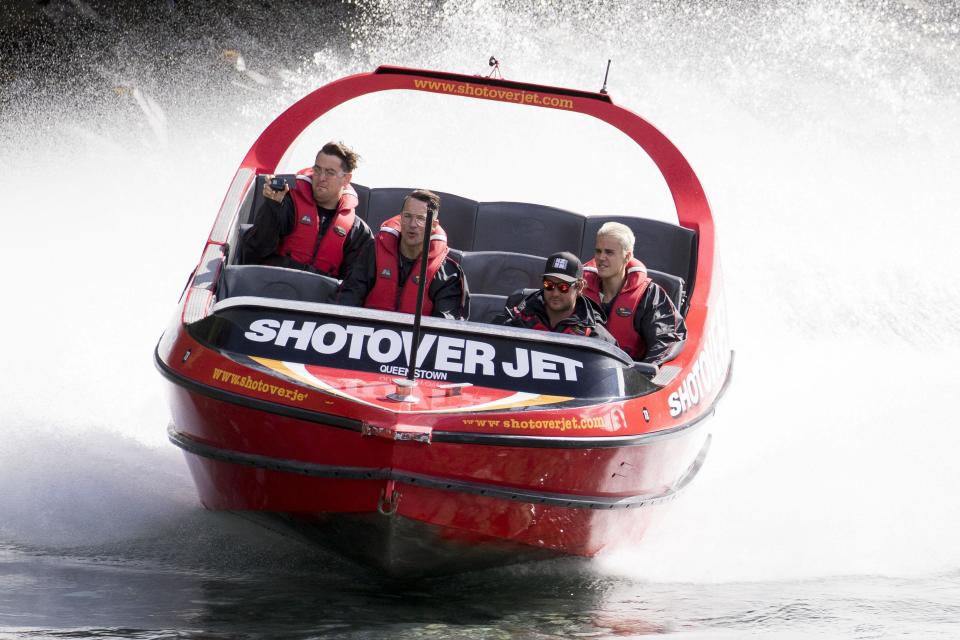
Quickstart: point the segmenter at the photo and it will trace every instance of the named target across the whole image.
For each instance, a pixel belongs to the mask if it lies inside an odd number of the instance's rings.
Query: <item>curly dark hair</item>
[[[331,141],[327,143],[320,149],[319,153],[335,156],[341,159],[342,170],[346,173],[352,173],[356,168],[360,159],[359,155],[344,143]]]

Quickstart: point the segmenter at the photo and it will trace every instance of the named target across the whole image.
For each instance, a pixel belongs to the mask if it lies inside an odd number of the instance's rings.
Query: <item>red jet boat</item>
[[[290,107],[265,129],[238,168],[174,316],[155,349],[156,365],[170,383],[170,440],[183,450],[204,507],[255,514],[394,574],[426,574],[455,571],[562,555],[591,556],[616,546],[636,544],[663,505],[691,481],[701,467],[711,440],[705,425],[730,378],[731,366],[714,226],[706,197],[691,167],[672,143],[645,120],[617,105],[605,94],[440,72],[384,67],[322,86]],[[252,218],[265,176],[276,172],[286,151],[309,125],[338,105],[365,94],[390,91],[423,92],[580,113],[605,122],[639,144],[660,171],[673,199],[678,224],[632,216],[587,215],[528,202],[480,202],[441,191],[443,223],[450,247],[459,255],[472,295],[470,322],[423,317],[418,348],[412,350],[414,315],[344,307],[328,302],[338,281],[313,273],[269,266],[237,264],[229,248]],[[659,368],[635,362],[617,347],[589,338],[499,326],[488,323],[514,289],[538,286],[546,255],[569,249],[591,258],[597,229],[609,219],[629,225],[637,236],[636,253],[685,314],[689,337],[674,358]],[[399,211],[407,189],[354,186],[361,201],[356,211],[374,229]],[[416,351],[415,375],[409,377],[410,353]]]

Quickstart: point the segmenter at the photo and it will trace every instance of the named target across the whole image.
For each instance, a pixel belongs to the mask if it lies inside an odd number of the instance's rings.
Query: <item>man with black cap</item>
[[[545,265],[542,288],[530,294],[515,304],[508,300],[507,307],[498,319],[503,325],[577,335],[596,337],[614,344],[616,339],[603,327],[604,315],[597,304],[581,295],[584,285],[582,264],[576,256],[568,252],[560,252],[550,256]]]

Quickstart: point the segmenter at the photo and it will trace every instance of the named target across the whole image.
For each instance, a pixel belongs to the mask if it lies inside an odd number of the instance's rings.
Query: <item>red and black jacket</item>
[[[423,255],[417,258],[405,282],[400,282],[399,256],[400,216],[398,215],[383,223],[376,238],[376,275],[373,287],[366,296],[364,306],[369,308],[410,313],[415,313],[421,265]],[[427,263],[426,282],[431,283],[447,257],[448,251],[446,232],[437,223],[431,233]],[[423,315],[432,315],[433,303],[429,295],[424,295],[422,311]]]
[[[517,305],[511,305],[509,300],[504,316],[500,320],[503,325],[546,331],[599,338],[610,343],[615,343],[613,336],[604,328],[602,311],[591,300],[578,295],[573,314],[559,321],[555,326],[551,327],[543,298],[543,290],[537,290],[525,297]]]
[[[356,219],[355,209],[358,203],[357,194],[351,185],[347,185],[339,200],[334,218],[330,221],[325,233],[321,236],[321,222],[313,195],[311,181],[312,169],[307,169],[298,174],[296,188],[290,192],[294,206],[294,224],[292,232],[283,238],[277,253],[295,262],[309,267],[321,273],[337,277],[343,260],[345,243]]]
[[[635,258],[631,258],[626,265],[626,277],[619,292],[609,302],[602,300],[600,295],[602,283],[597,271],[595,260],[589,261],[584,267],[584,279],[587,283],[582,294],[608,310],[606,327],[616,340],[620,348],[636,360],[641,359],[647,351],[647,346],[643,336],[635,329],[636,311],[651,282],[644,264]]]

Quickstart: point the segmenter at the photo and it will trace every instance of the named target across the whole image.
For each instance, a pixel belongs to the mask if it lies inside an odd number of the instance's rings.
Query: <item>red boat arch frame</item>
[[[686,347],[677,364],[684,366],[704,349],[706,310],[711,296],[715,261],[715,232],[711,211],[701,184],[687,160],[665,135],[637,114],[615,104],[607,94],[572,90],[492,78],[388,66],[381,66],[374,71],[346,77],[318,88],[285,110],[261,134],[244,157],[222,205],[208,240],[203,262],[219,254],[240,198],[256,175],[275,172],[287,150],[310,124],[332,109],[352,99],[371,93],[394,90],[418,91],[582,113],[603,121],[627,135],[645,151],[660,171],[673,198],[679,224],[697,232],[696,277],[690,284],[689,310],[686,319],[689,332]],[[184,320],[201,318],[208,313],[213,301],[212,292],[192,287],[184,308]]]

